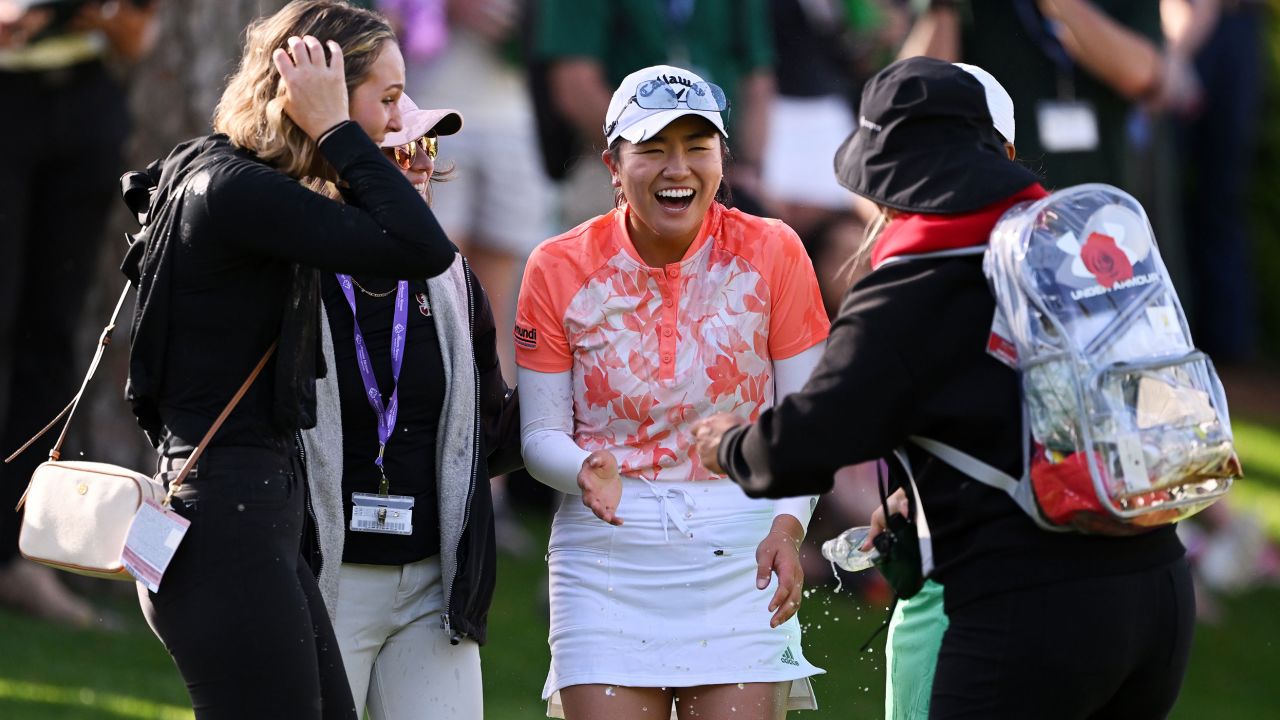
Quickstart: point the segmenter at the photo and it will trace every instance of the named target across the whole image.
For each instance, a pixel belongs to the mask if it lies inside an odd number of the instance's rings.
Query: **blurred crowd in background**
[[[831,316],[861,269],[849,262],[875,212],[837,184],[831,167],[836,149],[857,125],[861,83],[895,58],[922,54],[980,65],[998,78],[1015,99],[1018,157],[1052,189],[1091,181],[1116,185],[1135,195],[1147,210],[1199,344],[1219,366],[1250,366],[1260,361],[1258,296],[1247,203],[1262,113],[1270,3],[1258,0],[366,0],[394,22],[407,63],[408,93],[421,107],[454,107],[466,117],[463,131],[440,142],[440,166],[454,168],[449,182],[435,191],[434,211],[492,297],[507,379],[514,384],[514,352],[510,332],[523,261],[538,243],[610,208],[615,200],[600,155],[610,90],[633,69],[662,62],[691,69],[727,91],[732,160],[725,170],[736,207],[783,220],[797,231],[811,254]],[[155,82],[155,76],[129,70],[152,49],[172,60],[197,38],[166,35],[166,13],[199,12],[189,0],[0,0],[0,450],[11,452],[53,417],[75,389],[89,350],[77,341],[102,318],[84,313],[97,266],[118,264],[106,239],[133,128],[143,136],[157,117],[128,117],[128,83]],[[1202,613],[1213,618],[1212,592],[1235,590],[1280,574],[1280,562],[1256,520],[1229,515],[1223,503],[1183,530],[1203,587]],[[0,603],[71,624],[92,625],[101,615],[46,570],[16,557],[17,515],[0,509]],[[815,514],[805,555],[810,586],[833,579],[815,545],[867,517],[877,501],[873,468],[846,469]],[[501,547],[512,553],[541,553],[511,508],[551,509],[545,486],[520,475],[494,480]],[[43,448],[0,470],[0,501],[14,505]],[[214,95],[185,102],[192,135],[206,132]],[[224,7],[238,26],[284,2],[232,3]],[[869,600],[888,599],[888,591],[872,572],[845,579]],[[230,53],[212,60],[215,72],[228,73]]]

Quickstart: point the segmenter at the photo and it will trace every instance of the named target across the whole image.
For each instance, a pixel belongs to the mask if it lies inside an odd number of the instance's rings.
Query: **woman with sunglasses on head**
[[[525,462],[532,476],[568,495],[556,513],[549,548],[551,669],[543,691],[553,716],[570,718],[664,719],[672,708],[679,717],[781,718],[790,709],[815,708],[809,677],[822,671],[808,663],[801,649],[797,612],[804,588],[797,550],[812,509],[811,497],[775,502],[745,499],[732,483],[702,470],[690,441],[691,423],[720,410],[751,418],[805,381],[822,349],[828,326],[813,269],[796,234],[783,224],[728,209],[720,203],[725,156],[724,94],[691,71],[656,65],[630,74],[615,91],[606,117],[604,162],[612,175],[619,207],[539,246],[527,263],[514,331],[522,397],[521,430]]]
[[[308,565],[299,557],[305,493],[294,434],[316,422],[315,378],[325,372],[318,360],[319,271],[433,276],[447,271],[457,254],[412,186],[380,153],[376,143],[402,127],[397,101],[404,85],[403,61],[390,26],[377,14],[332,0],[297,1],[249,26],[243,58],[220,100],[214,119],[216,134],[179,145],[166,160],[130,177],[136,184],[155,184],[147,212],[147,226],[128,263],[139,288],[130,355],[129,397],[139,421],[159,450],[161,475],[170,483],[258,361],[266,365],[218,431],[172,501],[172,510],[191,522],[156,592],[140,587],[142,610],[180,668],[198,718],[356,718],[331,623]],[[341,204],[302,185],[305,177],[340,180],[359,203]]]
[[[358,713],[367,709],[371,720],[483,718],[479,646],[486,641],[486,620],[495,581],[494,526],[488,476],[520,467],[516,401],[503,380],[497,354],[493,319],[486,295],[460,254],[447,271],[437,277],[399,280],[384,274],[325,274],[321,281],[322,308],[321,341],[325,363],[336,370],[317,383],[317,427],[301,432],[315,519],[313,565],[319,569],[319,586],[331,615]],[[459,132],[463,118],[453,110],[423,110],[402,94],[403,131],[387,134],[381,149],[422,195],[415,202],[430,201],[429,184],[441,179],[435,169],[438,137]]]

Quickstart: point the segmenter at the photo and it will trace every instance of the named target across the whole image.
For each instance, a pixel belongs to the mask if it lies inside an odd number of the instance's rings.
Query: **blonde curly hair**
[[[311,177],[333,178],[334,172],[319,153],[316,143],[285,114],[282,105],[283,83],[272,59],[273,50],[286,47],[288,37],[312,35],[323,41],[334,40],[342,48],[348,93],[365,80],[386,44],[396,42],[396,37],[387,20],[380,14],[333,0],[294,0],[273,15],[255,20],[247,27],[245,47],[239,67],[228,83],[214,112],[213,127],[216,132],[225,133],[236,146],[252,151],[262,160],[294,178]],[[326,61],[330,52],[325,45]]]

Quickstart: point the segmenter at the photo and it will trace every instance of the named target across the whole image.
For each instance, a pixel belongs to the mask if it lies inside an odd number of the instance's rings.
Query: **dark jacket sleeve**
[[[352,122],[339,127],[326,138],[319,148],[348,186],[345,190],[353,202],[342,203],[313,192],[295,180],[259,162],[239,162],[211,175],[208,197],[209,214],[222,237],[248,251],[333,272],[365,273],[389,277],[433,277],[448,269],[456,251],[427,206],[404,176],[386,159],[359,126]]]
[[[911,420],[915,389],[908,365],[889,334],[876,331],[891,319],[885,288],[854,288],[847,297],[834,324],[824,354],[804,388],[787,396],[778,405],[761,413],[758,423],[729,431],[722,440],[718,459],[729,475],[751,496],[775,498],[823,493],[832,487],[834,472],[841,467],[883,457],[901,443]]]
[[[1004,468],[1016,468],[1020,460],[1019,425],[1008,420],[1018,415],[1019,395],[1016,373],[985,352],[995,303],[977,257],[904,262],[874,271],[850,291],[833,326],[824,355],[805,387],[762,414],[754,426],[725,434],[720,450],[720,465],[753,496],[780,497],[819,493],[831,488],[833,473],[842,466],[887,457],[913,434],[937,439]]]
[[[496,329],[491,307],[484,289],[468,267],[473,304],[475,311],[473,333],[474,353],[480,387],[480,422],[490,476],[497,476],[518,470],[524,466],[520,446],[518,392],[506,385],[496,347]]]

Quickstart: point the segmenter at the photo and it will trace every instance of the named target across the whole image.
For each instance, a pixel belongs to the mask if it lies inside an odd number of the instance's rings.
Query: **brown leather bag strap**
[[[114,308],[109,321],[102,331],[95,353],[77,394],[45,427],[4,460],[6,464],[11,462],[52,429],[59,421],[65,418],[61,432],[49,454],[49,460],[54,461],[59,459],[71,420],[88,386],[98,367],[115,329],[118,317],[127,296],[133,285],[127,281]],[[250,374],[216,419],[185,464],[170,488],[164,502],[167,507],[174,493],[182,484],[209,442],[261,372],[277,348],[278,342],[274,340]],[[25,501],[25,492],[15,509],[20,509]]]
[[[216,419],[187,460],[176,478],[169,484],[169,488],[163,503],[165,507],[169,506],[170,502],[176,491],[180,488],[213,437],[259,375],[278,346],[278,341],[273,341],[260,360],[232,398]]]
[[[72,417],[90,381],[99,365],[105,349],[109,345],[122,306],[131,288],[131,284],[127,281],[118,299],[109,321],[102,331],[93,359],[78,391],[69,404],[42,429],[18,449],[5,459],[6,464],[11,462],[54,427],[61,419],[65,418],[62,430],[54,446],[49,453],[49,460],[59,460],[62,445],[65,440]]]

